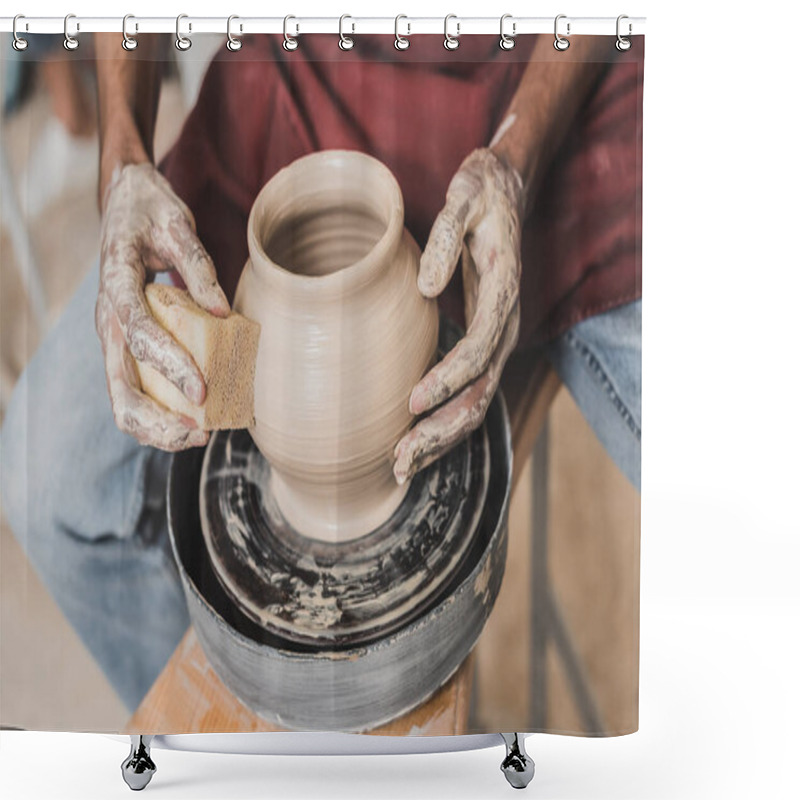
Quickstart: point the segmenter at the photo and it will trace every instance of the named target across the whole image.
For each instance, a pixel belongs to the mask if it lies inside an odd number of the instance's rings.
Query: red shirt
[[[501,51],[494,36],[464,36],[457,51],[445,51],[438,36],[413,36],[409,50],[396,52],[391,36],[358,36],[351,52],[340,51],[336,36],[308,35],[291,54],[282,50],[280,36],[248,37],[237,54],[222,47],[210,65],[197,101],[178,139],[159,167],[196,216],[198,234],[215,262],[222,287],[231,299],[247,256],[246,228],[249,211],[258,192],[276,171],[308,152],[332,148],[357,149],[374,155],[391,169],[403,190],[407,228],[423,248],[433,221],[444,204],[447,186],[462,160],[476,147],[487,146],[502,120],[530,57],[535,37],[520,37],[513,51]],[[535,198],[523,230],[520,347],[545,341],[586,317],[641,296],[641,167],[643,44],[641,37],[632,49],[609,63],[573,124]],[[439,301],[444,311],[463,325],[461,278],[459,270]]]

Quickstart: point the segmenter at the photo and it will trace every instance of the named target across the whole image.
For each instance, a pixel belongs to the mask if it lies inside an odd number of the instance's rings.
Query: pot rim
[[[254,270],[261,276],[282,287],[316,293],[332,289],[355,288],[363,284],[366,279],[382,271],[376,268],[385,262],[398,247],[404,230],[404,204],[401,189],[391,170],[375,157],[357,150],[329,149],[314,152],[296,159],[273,175],[260,191],[253,204],[248,218],[247,233],[249,256]],[[270,214],[264,210],[271,203],[276,202],[279,209],[286,201],[277,199],[284,188],[296,179],[297,172],[307,168],[314,162],[320,162],[320,168],[351,170],[357,163],[360,169],[369,169],[386,186],[387,195],[381,202],[387,212],[388,222],[380,238],[362,258],[331,272],[321,275],[307,275],[294,272],[279,264],[268,255],[263,243],[263,236],[257,235],[255,230],[257,217],[262,230]]]

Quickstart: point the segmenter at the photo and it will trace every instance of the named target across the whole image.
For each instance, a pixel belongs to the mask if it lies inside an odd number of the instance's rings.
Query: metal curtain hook
[[[179,14],[176,19],[176,38],[175,45],[178,50],[187,51],[192,45],[191,39],[181,34],[180,28],[181,20],[188,18],[188,14]],[[192,28],[191,21],[189,24],[189,32],[191,33]]]
[[[399,33],[399,21],[402,19],[408,19],[406,15],[402,14],[395,17],[395,41],[394,45],[397,50],[403,51],[409,48],[410,44],[410,40]],[[407,33],[410,37],[410,23],[407,23],[408,32]]]
[[[630,18],[626,15],[620,15],[617,19],[616,30],[617,36],[617,40],[615,44],[616,48],[623,53],[631,48],[632,44],[630,39],[621,35],[621,24],[622,20],[626,20]],[[628,36],[630,36],[632,32],[632,24],[628,21]]]
[[[444,40],[443,44],[446,49],[451,51],[456,50],[459,46],[458,38],[460,34],[460,23],[455,14],[449,14],[445,17],[444,24]],[[451,35],[448,30],[448,24],[451,19],[456,19],[456,31],[455,35]]]
[[[127,51],[135,50],[138,45],[138,41],[127,33],[127,23],[129,19],[135,19],[134,15],[130,14],[126,14],[123,18],[122,27],[122,47]],[[135,23],[135,29],[138,33],[138,23]]]
[[[228,50],[232,52],[236,52],[242,48],[242,40],[232,35],[231,24],[233,20],[237,20],[240,18],[234,14],[228,17],[227,28],[227,34],[228,40],[226,45]],[[242,33],[242,26],[240,23],[239,29]]]
[[[63,45],[66,50],[73,51],[77,49],[79,45],[79,40],[71,35],[68,30],[69,20],[77,18],[75,14],[67,14],[64,19],[64,40]],[[80,28],[79,23],[76,23],[76,31],[79,32]]]
[[[569,43],[568,39],[561,36],[558,30],[559,20],[568,18],[565,14],[560,14],[555,17],[554,28],[555,39],[554,44],[555,49],[559,51],[564,51],[569,47]],[[566,35],[570,36],[570,23],[567,21],[566,31]]]
[[[513,49],[515,45],[516,27],[516,23],[512,20],[512,31],[510,35],[506,34],[504,30],[504,24],[506,19],[513,19],[512,14],[505,14],[501,16],[500,23],[500,39],[499,44],[500,48],[507,51]]]
[[[15,16],[14,15],[12,28],[13,38],[12,45],[15,50],[19,52],[23,51],[27,48],[29,43],[27,39],[20,37],[18,31],[18,21],[22,19],[26,19],[24,15],[19,14]],[[27,23],[25,23],[25,28],[27,32],[28,27]]]
[[[290,36],[288,32],[288,21],[297,19],[292,15],[288,15],[284,17],[283,32],[284,38],[283,47],[285,50],[290,52],[296,50],[298,46],[297,38]],[[297,26],[297,30],[299,33],[299,26]]]
[[[341,50],[346,51],[352,49],[354,46],[354,42],[353,38],[344,35],[343,30],[343,24],[346,19],[353,19],[349,14],[345,14],[340,17],[339,24],[339,46]],[[352,32],[355,32],[355,25],[352,23]]]

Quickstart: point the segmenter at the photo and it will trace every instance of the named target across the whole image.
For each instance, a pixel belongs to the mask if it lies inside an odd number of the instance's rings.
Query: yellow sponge
[[[206,399],[200,406],[191,403],[180,390],[152,366],[137,361],[137,366],[143,391],[171,410],[189,416],[204,430],[230,429],[250,427],[254,421],[254,387],[255,365],[261,326],[233,311],[227,318],[218,318],[197,305],[187,291],[166,284],[150,283],[145,287],[145,296],[153,316],[191,355],[201,372],[206,383]]]

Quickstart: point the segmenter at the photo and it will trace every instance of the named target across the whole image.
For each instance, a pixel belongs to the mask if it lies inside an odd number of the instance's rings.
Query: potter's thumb
[[[196,302],[213,315],[221,317],[226,317],[230,312],[230,305],[220,285],[215,281],[214,283],[201,286],[192,294]]]
[[[189,292],[197,304],[215,316],[226,317],[230,312],[230,305],[217,279],[215,270],[209,256],[202,250],[202,254],[197,257],[192,267],[183,270],[182,276]]]
[[[426,297],[434,297],[440,294],[448,283],[455,269],[463,243],[464,231],[463,215],[452,212],[449,203],[434,222],[426,247],[421,257],[418,284],[419,291]]]
[[[230,305],[217,279],[216,269],[210,256],[203,246],[190,224],[186,224],[173,233],[177,251],[180,255],[175,260],[175,265],[190,294],[197,304],[215,316],[226,317],[230,312]]]
[[[431,248],[430,243],[421,256],[419,273],[417,282],[419,291],[423,296],[431,298],[438,296],[445,288],[454,270],[458,257],[458,251],[454,254],[443,252],[441,248]]]

